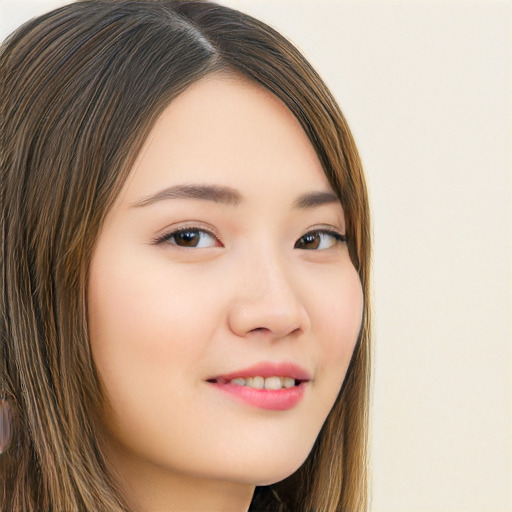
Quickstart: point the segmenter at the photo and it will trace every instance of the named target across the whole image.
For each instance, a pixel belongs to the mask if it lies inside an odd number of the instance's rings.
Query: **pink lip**
[[[262,409],[281,411],[290,409],[296,406],[303,398],[308,381],[311,380],[309,373],[301,367],[292,363],[262,363],[208,380],[208,382],[218,390],[226,393],[240,401]],[[230,383],[231,379],[238,378],[256,377],[254,376],[269,377],[274,376],[291,377],[300,382],[293,387],[276,390],[257,389],[246,386],[242,386]]]
[[[232,372],[228,374],[221,375],[209,380],[225,381],[229,381],[235,378],[245,378],[259,376],[264,377],[264,378],[273,376],[290,377],[296,380],[307,381],[311,380],[310,374],[303,368],[296,364],[288,362],[279,363],[269,362],[262,362],[247,368]]]

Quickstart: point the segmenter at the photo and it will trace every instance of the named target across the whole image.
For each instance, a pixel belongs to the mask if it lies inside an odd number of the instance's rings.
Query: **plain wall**
[[[270,0],[232,0],[223,2],[260,17],[283,32],[305,52],[332,89],[354,133],[365,166],[372,203],[374,242],[374,388],[372,414],[373,512],[511,512],[512,354],[512,177],[512,3],[508,1]],[[0,39],[23,20],[66,2],[46,0],[0,0]]]

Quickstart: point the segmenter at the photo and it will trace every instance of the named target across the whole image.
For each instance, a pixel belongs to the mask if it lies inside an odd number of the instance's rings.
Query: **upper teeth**
[[[274,376],[265,378],[260,376],[254,376],[256,377],[240,378],[235,378],[230,381],[230,383],[235,385],[251,387],[257,389],[262,389],[277,390],[283,388],[292,388],[295,384],[295,379],[288,377],[284,377]]]

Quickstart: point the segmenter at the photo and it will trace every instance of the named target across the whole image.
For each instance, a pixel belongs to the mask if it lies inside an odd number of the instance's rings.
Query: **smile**
[[[228,383],[240,386],[247,386],[255,389],[278,390],[284,388],[291,388],[300,382],[291,377],[285,377],[273,376],[265,378],[261,376],[259,376],[245,378],[237,377],[228,382],[221,382],[223,383]],[[218,383],[222,381],[217,380]]]
[[[229,374],[206,380],[218,390],[228,394],[237,400],[258,408],[279,411],[288,410],[299,404],[303,397],[308,383],[311,379],[308,372],[302,368],[292,363],[262,363],[252,367]]]

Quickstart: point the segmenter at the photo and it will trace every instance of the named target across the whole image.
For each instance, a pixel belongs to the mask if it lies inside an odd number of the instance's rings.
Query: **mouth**
[[[272,390],[289,389],[299,385],[304,382],[308,382],[308,380],[295,379],[295,378],[288,376],[275,376],[265,377],[258,375],[251,377],[236,377],[229,380],[221,377],[216,379],[210,379],[206,382],[217,384],[229,384],[263,390]]]
[[[254,366],[228,374],[216,376],[207,380],[216,389],[226,393],[238,400],[255,407],[270,410],[287,410],[296,406],[303,398],[306,386],[311,380],[310,374],[300,366],[290,363],[261,363]]]

